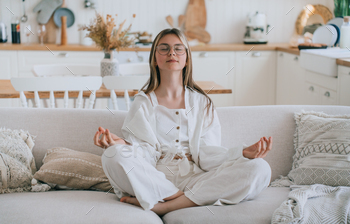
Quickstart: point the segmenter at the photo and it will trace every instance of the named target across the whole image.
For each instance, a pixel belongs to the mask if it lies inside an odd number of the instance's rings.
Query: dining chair
[[[97,77],[92,76],[88,77],[29,77],[11,78],[11,83],[15,89],[20,92],[20,99],[23,107],[28,107],[27,100],[24,91],[34,91],[34,99],[35,107],[41,108],[40,100],[38,92],[47,91],[51,92],[49,97],[51,108],[55,108],[55,100],[54,91],[64,91],[64,108],[68,108],[68,99],[69,101],[68,91],[79,91],[76,108],[81,108],[83,101],[83,91],[90,91],[89,104],[85,108],[93,109],[94,104],[96,97],[96,90],[99,90],[102,84],[102,77]]]
[[[115,91],[116,90],[124,90],[124,96],[126,108],[126,110],[130,110],[130,105],[131,103],[129,95],[128,90],[137,90],[141,89],[144,84],[149,81],[149,75],[130,75],[128,76],[107,76],[103,77],[103,83],[107,89],[111,90],[110,91],[110,97],[112,101],[115,110],[119,110],[117,102],[117,97]]]
[[[33,72],[35,76],[40,77],[63,76],[100,76],[100,66],[96,65],[82,64],[39,64],[37,65],[33,65],[32,72]]]

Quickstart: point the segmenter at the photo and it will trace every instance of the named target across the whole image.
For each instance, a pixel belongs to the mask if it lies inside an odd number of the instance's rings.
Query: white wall
[[[211,43],[242,43],[245,30],[246,15],[250,12],[260,11],[267,15],[268,23],[274,28],[268,35],[268,39],[270,43],[275,43],[288,42],[293,33],[295,21],[303,8],[306,4],[322,4],[328,7],[333,11],[333,0],[206,0],[207,16],[207,25],[206,29],[211,35]],[[185,14],[188,0],[94,0],[97,5],[97,11],[105,14],[118,14],[118,22],[127,19],[127,25],[131,21],[132,13],[136,13],[136,18],[133,23],[132,31],[146,31],[153,34],[153,39],[160,30],[170,27],[164,18],[168,15],[172,15],[177,26],[177,19],[180,14]],[[75,13],[76,21],[74,25],[68,29],[68,43],[72,44],[79,43],[79,34],[77,25],[87,23],[94,17],[94,10],[84,8],[84,0],[66,0],[67,6]],[[4,22],[7,26],[9,38],[9,42],[11,42],[11,34],[10,25],[12,14],[6,7],[6,6],[16,15],[20,16],[23,14],[22,5],[22,0],[0,0],[0,20]],[[37,25],[36,14],[31,11],[41,0],[26,0],[26,8],[29,19],[26,23],[22,24],[22,30],[25,29],[25,25],[30,24],[35,32]],[[32,36],[29,42],[38,42],[37,38]],[[21,37],[22,43],[26,40],[23,31]],[[286,14],[293,6],[294,8],[286,15]]]

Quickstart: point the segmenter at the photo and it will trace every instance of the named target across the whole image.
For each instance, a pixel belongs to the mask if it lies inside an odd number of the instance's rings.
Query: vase
[[[116,50],[111,50],[109,51],[104,51],[104,57],[101,61],[101,75],[102,77],[107,76],[119,76],[119,63],[116,57]]]

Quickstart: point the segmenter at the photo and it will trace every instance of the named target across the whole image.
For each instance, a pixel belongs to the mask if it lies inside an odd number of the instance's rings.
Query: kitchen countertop
[[[262,51],[267,50],[275,50],[278,48],[285,49],[289,49],[289,43],[276,43],[260,45],[249,45],[243,44],[237,43],[239,44],[212,44],[193,46],[191,48],[192,51],[244,51],[255,50],[253,51],[260,50]],[[42,45],[38,44],[20,44],[4,43],[0,43],[0,50],[48,50],[48,48],[53,51],[102,51],[95,46],[85,46],[77,44],[71,44],[62,46],[54,44],[46,44]],[[137,51],[150,51],[151,46],[147,47],[141,46],[143,47],[137,47]],[[135,48],[124,48],[120,51],[135,51]]]
[[[290,47],[288,43],[275,43],[259,45],[250,45],[238,43],[233,44],[210,44],[199,46],[192,46],[191,49],[193,51],[251,51],[251,50],[255,51],[259,50],[264,51],[276,50],[296,55],[300,55],[299,49]],[[50,49],[52,51],[102,51],[95,46],[85,46],[77,44],[71,44],[63,46],[58,45],[54,44],[46,44],[42,45],[38,44],[20,44],[4,43],[0,43],[0,50],[46,50]],[[120,51],[150,51],[150,47],[141,46],[143,47],[131,48],[124,48]],[[337,59],[337,65],[340,65],[350,67],[350,59]]]
[[[337,59],[336,61],[337,65],[340,65],[350,67],[350,58],[346,58],[348,59]]]

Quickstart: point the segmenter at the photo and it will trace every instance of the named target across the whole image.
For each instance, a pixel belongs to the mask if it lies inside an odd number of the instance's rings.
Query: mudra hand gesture
[[[104,127],[99,127],[99,128],[94,137],[94,144],[102,148],[106,148],[112,146],[116,144],[126,144],[126,143],[123,139],[112,133],[107,129],[102,128]],[[99,137],[102,133],[102,137],[100,139]]]
[[[243,156],[249,159],[262,158],[264,158],[267,154],[272,148],[272,137],[268,137],[270,138],[268,139],[265,137],[263,137],[256,143],[248,147],[243,150]]]

